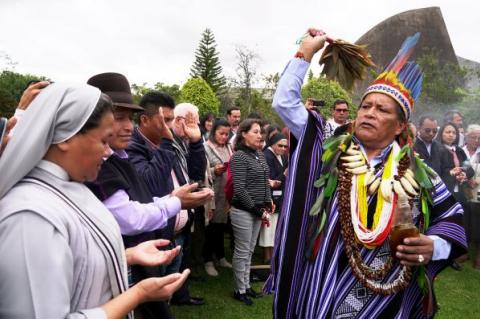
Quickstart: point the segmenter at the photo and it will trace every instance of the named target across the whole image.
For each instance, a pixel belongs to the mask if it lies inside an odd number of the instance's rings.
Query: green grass
[[[210,277],[204,282],[192,281],[190,288],[190,294],[193,296],[201,296],[205,298],[206,304],[203,306],[172,306],[172,310],[176,319],[205,318],[229,318],[234,319],[257,318],[271,318],[272,302],[273,298],[271,295],[256,299],[253,299],[254,306],[247,306],[233,298],[233,275],[231,270],[218,267],[219,276],[215,278]],[[262,283],[252,283],[252,287],[257,291],[261,291]]]
[[[440,319],[461,318],[469,319],[480,318],[480,271],[473,268],[470,262],[464,262],[462,271],[456,271],[449,267],[442,272],[436,279],[434,283],[437,299],[440,309],[436,318]]]
[[[265,296],[259,299],[254,299],[254,306],[246,306],[232,298],[233,290],[233,279],[232,270],[216,267],[220,274],[217,278],[208,277],[205,282],[192,281],[190,288],[191,295],[204,297],[206,301],[205,306],[173,306],[172,310],[176,319],[217,318],[235,319],[254,318],[271,318],[272,296]],[[480,318],[480,271],[473,269],[470,262],[464,262],[462,271],[458,272],[449,267],[442,272],[435,280],[434,285],[440,309],[435,319],[451,319],[455,318],[470,319]],[[252,287],[257,291],[261,290],[263,283],[253,283]],[[253,261],[260,261],[260,255],[257,251]],[[230,253],[227,259],[231,260]]]

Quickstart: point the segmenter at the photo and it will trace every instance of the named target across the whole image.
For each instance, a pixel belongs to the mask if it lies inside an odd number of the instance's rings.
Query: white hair
[[[198,118],[198,107],[190,103],[179,103],[174,109],[174,117],[186,117],[187,113],[191,112],[192,113]]]
[[[476,124],[472,124],[468,126],[466,133],[467,135],[475,131],[476,131],[480,130],[480,125]]]

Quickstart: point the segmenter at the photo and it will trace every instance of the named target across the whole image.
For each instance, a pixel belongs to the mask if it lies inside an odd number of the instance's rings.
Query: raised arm
[[[298,50],[297,57],[290,61],[283,72],[273,99],[273,107],[282,119],[290,129],[293,134],[298,140],[307,122],[308,117],[308,113],[304,105],[301,100],[301,87],[312,58],[314,54],[323,48],[326,37],[323,32],[316,30],[308,30],[306,35],[302,41]],[[310,35],[310,31],[315,34],[314,38]]]

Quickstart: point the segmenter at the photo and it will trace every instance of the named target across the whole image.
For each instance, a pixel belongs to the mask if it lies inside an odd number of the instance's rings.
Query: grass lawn
[[[219,277],[215,278],[208,277],[204,282],[193,281],[190,289],[192,296],[204,296],[207,305],[201,306],[172,306],[173,312],[177,319],[212,318],[229,318],[233,319],[256,318],[271,318],[272,296],[265,296],[259,299],[254,299],[254,305],[249,307],[237,301],[232,298],[233,286],[233,278],[231,270],[218,267]],[[440,309],[436,318],[441,319],[459,318],[466,319],[480,318],[480,271],[473,269],[470,262],[465,262],[463,270],[459,272],[449,268],[443,271],[435,280],[434,285]],[[263,283],[253,283],[253,288],[259,292],[262,287]],[[257,251],[254,260],[258,261],[260,256]],[[230,261],[231,256],[227,256]]]
[[[437,299],[440,309],[436,318],[441,319],[463,318],[468,319],[480,318],[480,270],[476,270],[472,267],[471,262],[464,262],[462,271],[456,271],[449,267],[442,272],[436,279],[434,283],[435,290],[437,295]]]

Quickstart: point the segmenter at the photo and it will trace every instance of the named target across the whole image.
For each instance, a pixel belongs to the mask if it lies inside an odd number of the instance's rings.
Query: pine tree
[[[191,68],[190,75],[193,77],[198,77],[204,79],[210,86],[217,95],[221,94],[225,86],[226,82],[225,78],[222,74],[222,68],[220,64],[218,56],[219,54],[216,50],[216,44],[214,36],[211,30],[207,28],[202,34],[202,38],[196,51],[194,64]]]

